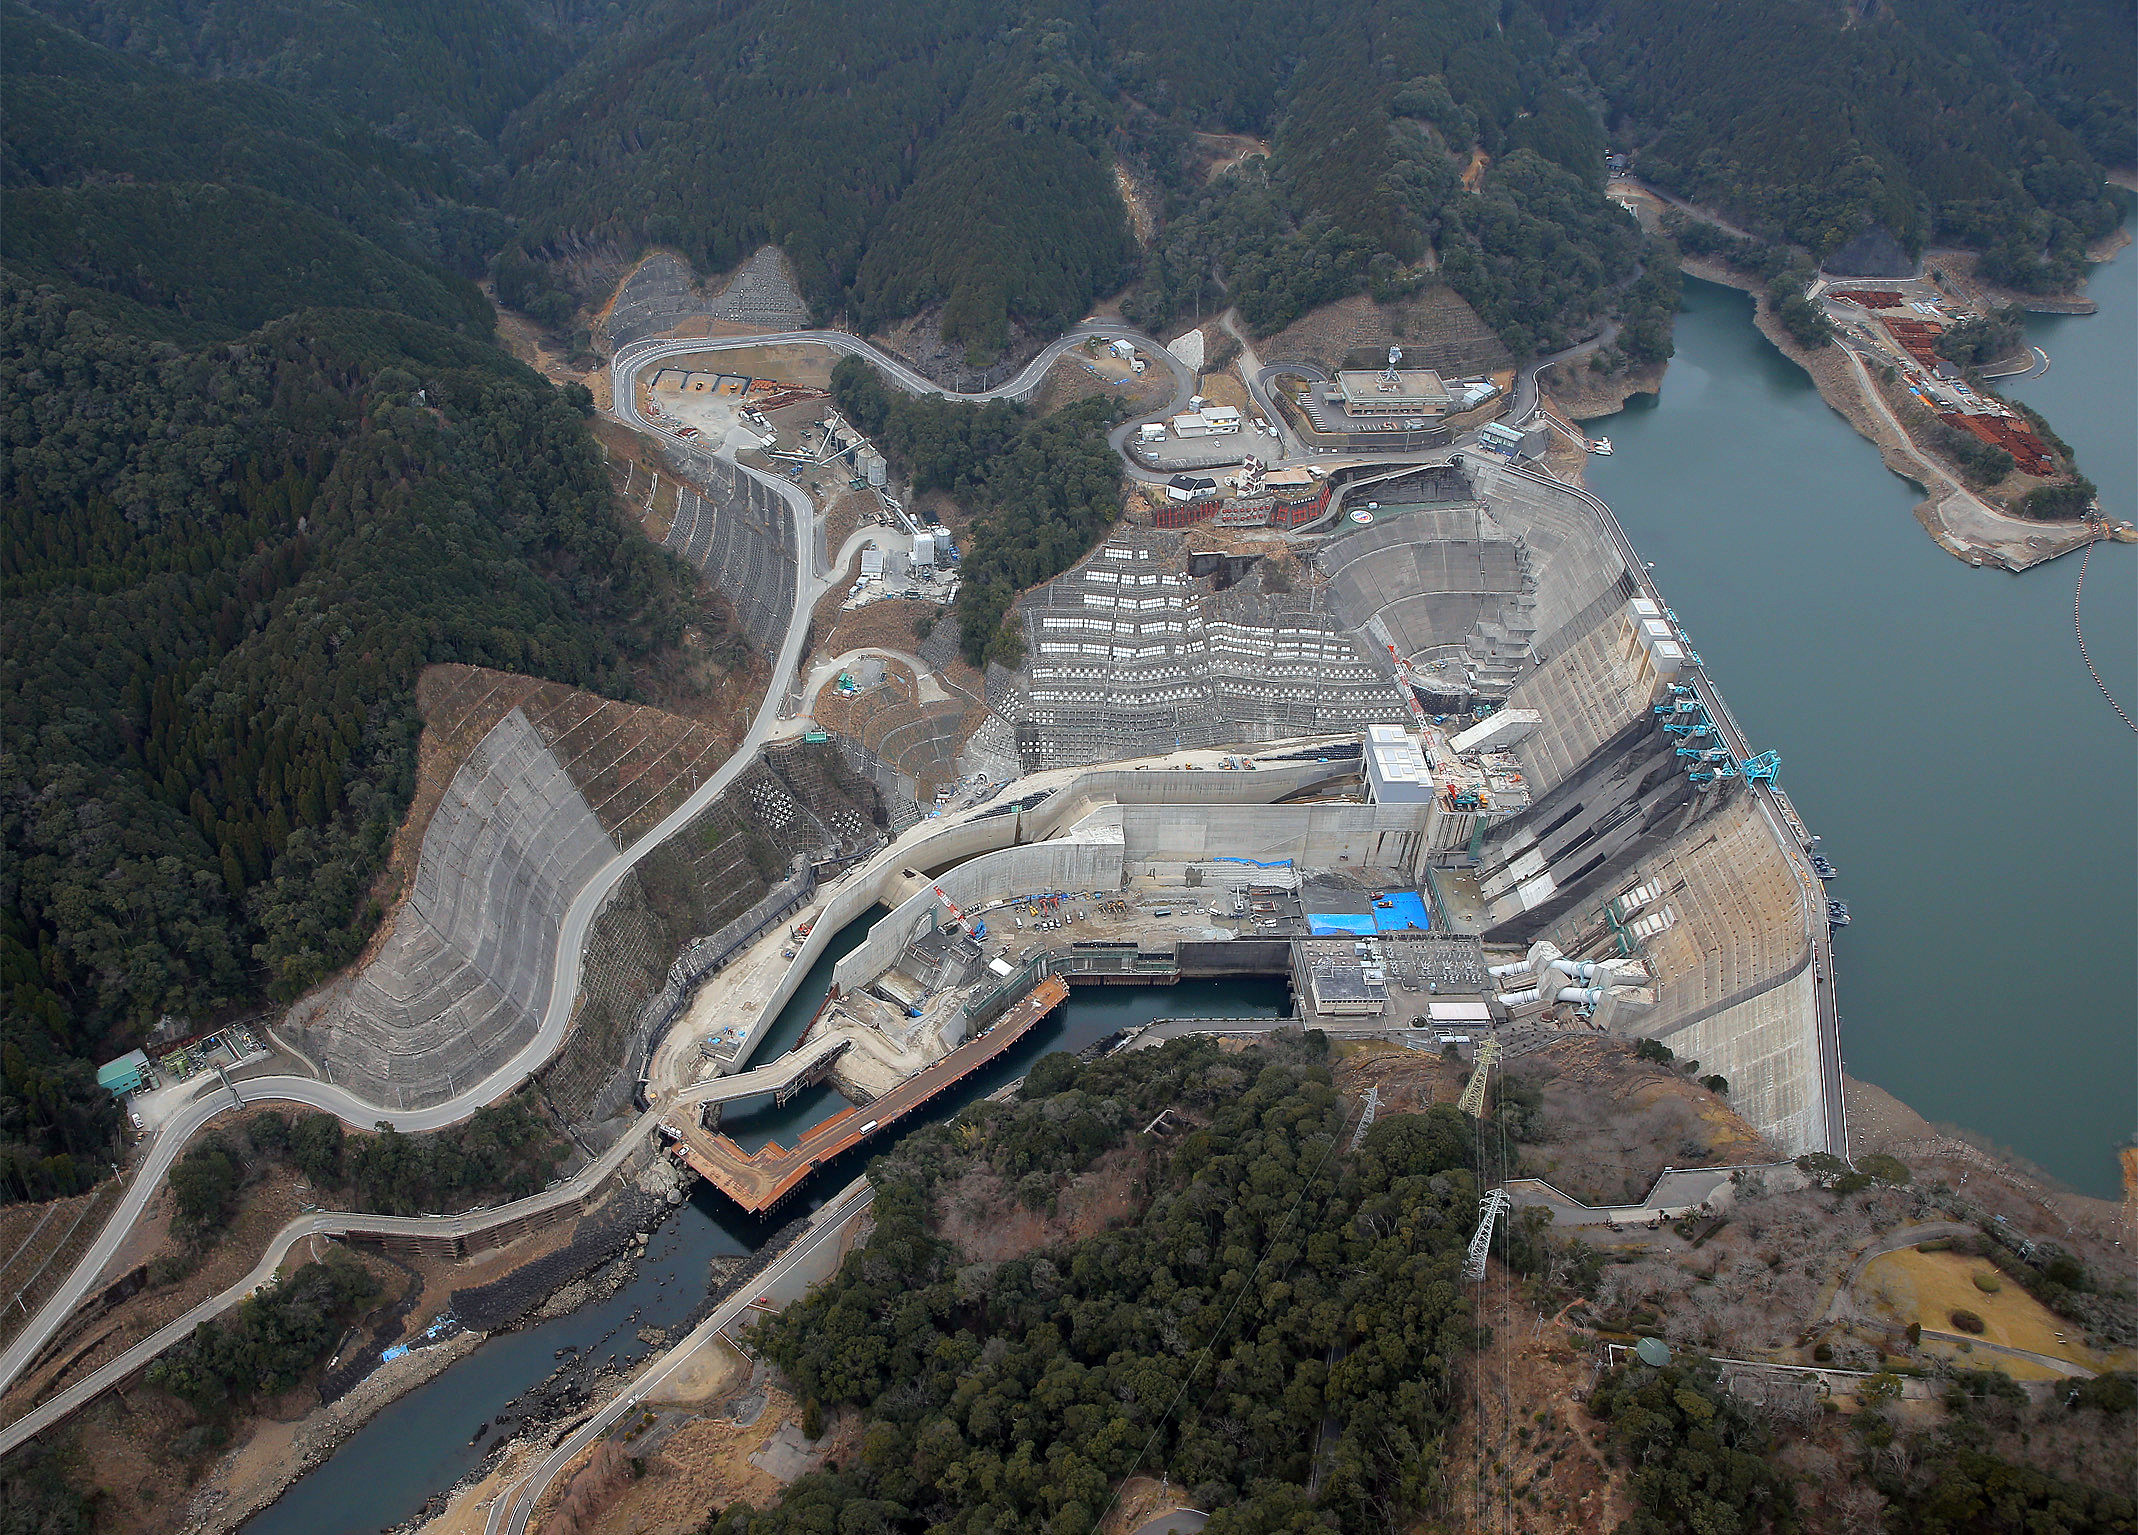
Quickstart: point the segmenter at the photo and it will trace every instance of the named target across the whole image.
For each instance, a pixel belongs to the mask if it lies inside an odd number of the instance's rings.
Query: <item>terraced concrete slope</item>
[[[574,893],[617,851],[586,798],[521,709],[514,707],[478,744],[455,775],[429,820],[410,897],[379,953],[359,973],[328,992],[301,1027],[291,1018],[297,1044],[334,1082],[384,1106],[409,1110],[442,1101],[501,1065],[532,1038],[550,995],[558,930]]]
[[[754,645],[767,654],[776,654],[792,613],[793,581],[790,572],[798,557],[793,543],[792,521],[778,491],[718,459],[694,453],[679,460],[695,482],[680,485],[674,517],[664,544],[696,567],[735,606],[740,626]]]
[[[717,296],[702,294],[689,262],[665,251],[652,254],[623,282],[601,323],[601,331],[611,349],[676,330],[692,321],[719,320],[777,331],[808,324],[809,310],[775,246],[758,249],[735,273]]]
[[[1408,717],[1388,651],[1407,662],[1428,711],[1465,712],[1482,699],[1537,710],[1542,722],[1516,747],[1530,807],[1487,826],[1478,843],[1451,856],[1477,880],[1488,941],[1522,945],[1544,936],[1578,959],[1641,954],[1656,982],[1646,997],[1620,1003],[1604,1022],[1618,1032],[1659,1038],[1731,1081],[1733,1105],[1788,1151],[1825,1148],[1829,1135],[1813,968],[1813,899],[1773,816],[1738,780],[1695,785],[1653,706],[1667,689],[1628,624],[1628,602],[1644,584],[1606,514],[1575,490],[1475,464],[1456,498],[1445,468],[1374,482],[1375,522],[1319,539],[1305,571],[1274,583],[1247,558],[1198,557],[1182,536],[1141,530],[1113,537],[1086,563],[1020,601],[1029,657],[1024,673],[991,672],[988,702],[1012,725],[1026,767],[1104,760],[1182,745],[1217,746]],[[1638,930],[1617,919],[1632,901]]]
[[[1157,752],[1341,731],[1408,717],[1385,655],[1346,628],[1325,582],[1303,577],[1290,586],[1257,569],[1225,585],[1220,567],[1199,575],[1190,540],[1179,533],[1127,528],[1108,538],[1091,559],[1021,598],[1015,611],[1027,634],[1025,670],[990,669],[987,685],[988,704],[1016,729],[1016,748],[1026,770],[1112,760]]]

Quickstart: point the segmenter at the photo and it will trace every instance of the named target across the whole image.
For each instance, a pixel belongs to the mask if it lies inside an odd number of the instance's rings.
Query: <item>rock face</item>
[[[1822,264],[1821,270],[1832,277],[1901,278],[1915,275],[1917,262],[1892,234],[1881,227],[1873,226],[1833,253]]]

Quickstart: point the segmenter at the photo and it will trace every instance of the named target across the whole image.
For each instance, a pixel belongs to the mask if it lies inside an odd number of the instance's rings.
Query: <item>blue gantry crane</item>
[[[1780,763],[1778,751],[1770,750],[1738,764],[1747,782],[1772,784],[1776,781]]]

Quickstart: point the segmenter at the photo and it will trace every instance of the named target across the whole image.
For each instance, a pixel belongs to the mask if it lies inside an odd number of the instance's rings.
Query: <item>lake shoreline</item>
[[[1754,301],[1754,325],[1772,345],[1811,378],[1823,402],[1877,449],[1888,470],[1913,485],[1922,497],[1913,509],[1916,520],[1940,548],[1974,568],[1995,567],[2016,574],[2087,546],[2101,536],[2086,523],[2039,522],[2011,516],[1967,490],[1958,478],[1913,441],[1876,388],[1860,360],[1838,343],[1812,350],[1797,343],[1775,317],[1762,283],[1711,259],[1687,257],[1679,265],[1685,274],[1747,293]]]

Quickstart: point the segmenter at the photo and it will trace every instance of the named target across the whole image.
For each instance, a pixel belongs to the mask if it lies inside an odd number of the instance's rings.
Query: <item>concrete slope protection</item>
[[[299,1077],[246,1078],[242,1089],[248,1101],[281,1100],[324,1111],[365,1129],[384,1122],[405,1133],[436,1130],[459,1122],[517,1086],[561,1047],[576,999],[586,936],[610,893],[634,866],[705,810],[747,767],[774,732],[785,681],[798,664],[817,587],[797,559],[788,578],[798,586],[808,579],[810,591],[797,591],[771,672],[773,681],[736,752],[668,816],[627,849],[607,855],[576,888],[557,926],[548,989],[537,1025],[523,1045],[484,1076],[433,1103],[416,1108],[382,1105],[343,1087]],[[0,1355],[0,1391],[6,1390],[87,1294],[139,1218],[188,1141],[231,1104],[219,1088],[173,1117],[146,1152],[125,1195],[85,1257]],[[794,524],[791,549],[807,550],[813,537],[813,508],[803,492],[743,465],[738,471],[763,483],[783,498]]]
[[[547,875],[549,912],[562,905],[552,944],[526,933],[515,973],[525,973],[528,953],[547,957],[547,988],[521,986],[519,1012],[536,1017],[532,1029],[493,1032],[488,1059],[505,1056],[476,1081],[451,1080],[445,1095],[432,1102],[381,1104],[345,1086],[296,1077],[254,1078],[241,1085],[248,1100],[280,1100],[329,1112],[360,1128],[385,1122],[406,1133],[434,1130],[458,1122],[517,1085],[562,1047],[576,1000],[587,934],[611,892],[640,860],[697,817],[754,761],[758,749],[780,732],[780,704],[798,664],[813,604],[827,584],[811,570],[815,536],[813,507],[800,489],[733,460],[733,450],[755,441],[739,431],[718,453],[724,478],[764,509],[775,494],[788,510],[789,603],[768,690],[735,753],[661,822],[621,852],[583,848]],[[1150,338],[1118,324],[1093,322],[1057,339],[1007,383],[976,395],[957,396],[855,337],[830,331],[643,342],[623,349],[611,363],[618,417],[628,425],[653,431],[636,410],[632,379],[646,364],[662,357],[788,343],[812,343],[866,359],[901,387],[920,393],[977,400],[1028,397],[1060,355],[1092,336],[1130,339],[1174,372],[1179,407],[1191,393],[1195,376]],[[145,1154],[123,1199],[85,1257],[0,1356],[0,1391],[13,1382],[87,1295],[191,1137],[233,1104],[219,1086],[173,1117]],[[1757,811],[1802,885],[1806,951],[1819,977],[1819,1059],[1822,1103],[1790,1116],[1807,1139],[1847,1149],[1841,1114],[1838,1024],[1833,1012],[1832,961],[1823,923],[1813,920],[1819,888],[1798,853],[1793,812],[1765,787],[1755,790]],[[1643,568],[1609,508],[1591,495],[1508,466],[1507,472],[1585,502],[1629,573]],[[1695,685],[1731,749],[1742,758],[1752,750],[1705,676],[1695,672]],[[523,864],[555,863],[539,832],[519,850]],[[1550,359],[1525,371],[1523,395],[1533,402],[1536,375]],[[350,1217],[349,1229],[375,1229],[376,1218]],[[1734,995],[1713,1004],[1720,1011],[1745,1000]],[[581,1188],[598,1163],[572,1182]],[[505,1055],[506,1039],[525,1040]],[[447,917],[442,926],[457,931],[458,918]],[[578,825],[567,812],[557,827]]]
[[[287,1019],[284,1031],[328,1079],[402,1111],[450,1097],[458,1083],[485,1080],[525,1041],[548,1005],[560,921],[572,896],[616,850],[584,796],[522,710],[514,708],[477,745],[449,785],[427,826],[410,897],[375,959],[333,990],[310,1020]]]
[[[902,883],[906,865],[957,861],[974,853],[1056,833],[1100,803],[1214,792],[1179,775],[1112,771],[1062,774],[1060,783],[1036,780],[1042,793],[1061,787],[1034,816],[1002,815],[975,806],[957,819],[924,823],[886,849],[836,892],[786,968],[782,983],[763,1003],[737,1058],[746,1061],[835,934]],[[187,1312],[183,1325],[166,1327],[0,1432],[0,1453],[50,1426],[134,1372],[196,1325],[243,1301],[298,1241],[314,1235],[386,1235],[469,1236],[526,1220],[585,1197],[614,1173],[676,1103],[692,1101],[688,1094],[646,1111],[598,1158],[571,1178],[529,1198],[457,1216],[403,1218],[336,1212],[298,1218],[274,1239],[268,1261],[243,1280]],[[1216,790],[1254,801],[1308,788],[1332,775],[1328,765],[1299,763],[1225,781]],[[218,1085],[174,1120],[157,1147],[166,1154],[136,1176],[159,1178],[186,1139],[217,1115],[239,1105],[231,1090]],[[311,1079],[254,1078],[243,1085],[271,1087],[276,1098],[345,1114],[347,1097]],[[706,1094],[740,1086],[756,1094],[807,1073],[796,1065],[809,1059],[806,1052],[704,1087]],[[93,1250],[77,1274],[97,1274],[108,1260]],[[436,1115],[383,1115],[403,1125]]]

